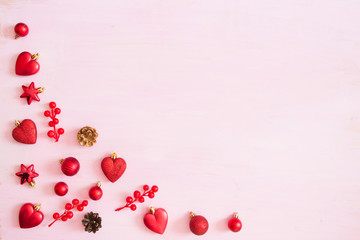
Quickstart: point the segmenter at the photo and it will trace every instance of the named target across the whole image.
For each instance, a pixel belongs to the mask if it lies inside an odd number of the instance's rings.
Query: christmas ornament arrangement
[[[114,153],[109,156],[103,158],[99,166],[108,180],[112,183],[117,182],[123,175],[127,167],[126,161]],[[164,234],[168,223],[168,212],[163,208],[157,208],[150,206],[148,211],[143,218],[144,225],[151,231],[158,234]],[[20,228],[32,228],[41,224],[44,219],[44,215],[40,210],[40,204],[24,203],[19,211],[19,224]],[[15,121],[16,127],[12,130],[12,135],[15,141],[25,144],[35,144],[37,140],[37,127],[34,121],[30,119],[24,119],[23,121]],[[22,76],[27,76],[36,74],[40,69],[40,65],[38,61],[39,53],[34,54],[24,51],[19,54],[15,66],[15,74]],[[138,208],[137,204],[144,203],[146,198],[153,199],[159,190],[158,186],[143,185],[141,191],[135,190],[132,195],[126,197],[124,205],[115,209],[116,213],[127,208],[134,211]],[[47,136],[58,142],[60,138],[66,131],[62,128],[55,127],[60,123],[57,117],[61,112],[61,110],[54,101],[49,103],[49,109],[43,112],[44,116],[51,119],[48,124],[52,129],[47,132]],[[82,212],[89,203],[85,198],[82,202],[76,198],[65,204],[65,210],[61,214],[58,212],[53,213],[53,220],[48,226],[50,227],[58,221],[65,222],[72,219],[75,211]],[[189,231],[196,235],[203,235],[209,230],[209,224],[206,218],[200,215],[190,212]],[[95,233],[102,228],[102,219],[99,214],[91,211],[84,215],[81,223],[84,227],[84,230],[89,233]],[[77,132],[77,139],[80,145],[90,147],[94,145],[98,136],[96,129],[86,125]],[[20,171],[14,174],[20,178],[20,184],[28,183],[32,187],[36,186],[34,179],[40,175],[35,171],[34,164],[27,166],[21,163]],[[70,177],[76,175],[80,169],[80,162],[74,157],[69,157],[60,160],[62,174]],[[40,102],[40,99],[38,95],[44,91],[43,87],[36,88],[33,81],[28,86],[22,85],[23,93],[19,96],[26,99],[28,106],[34,101]],[[99,181],[89,189],[89,198],[94,201],[102,200],[103,192]],[[238,232],[242,229],[242,224],[236,212],[231,219],[227,223],[229,230],[233,232]],[[14,26],[15,35],[15,39],[27,36],[29,32],[29,27],[24,23],[19,23]],[[54,189],[55,194],[62,197],[66,195],[70,188],[67,183],[60,181],[55,184]]]

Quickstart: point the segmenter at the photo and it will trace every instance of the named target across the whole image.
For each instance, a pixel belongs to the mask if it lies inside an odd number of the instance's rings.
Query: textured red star
[[[33,82],[27,87],[23,85],[22,87],[24,92],[20,97],[21,98],[27,98],[28,105],[30,105],[32,101],[32,100],[39,101],[40,101],[39,96],[38,98],[38,93],[40,93],[39,89],[36,89],[34,85],[34,82]]]
[[[21,164],[21,171],[16,173],[17,176],[21,177],[21,184],[24,184],[26,182],[30,183],[34,180],[32,179],[39,176],[39,174],[35,172],[34,165],[32,164],[28,167],[24,166],[26,165]]]

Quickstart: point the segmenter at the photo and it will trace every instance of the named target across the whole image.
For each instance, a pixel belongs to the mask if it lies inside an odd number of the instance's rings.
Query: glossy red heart
[[[167,212],[163,209],[162,208],[158,208],[152,212],[148,213],[144,216],[144,222],[145,226],[149,228],[152,231],[159,234],[163,234],[165,231],[167,224],[168,220],[168,216]]]
[[[19,212],[19,223],[21,228],[30,228],[34,227],[38,225],[43,221],[44,217],[43,213],[37,209],[36,210],[34,205],[30,203],[25,203],[21,208]]]
[[[28,119],[24,119],[16,128],[13,129],[12,134],[13,138],[17,141],[21,143],[28,144],[35,144],[37,139],[37,129],[35,124],[32,120]]]
[[[121,158],[115,158],[107,157],[102,160],[101,165],[102,170],[107,178],[112,182],[114,182],[118,180],[123,174],[126,169],[126,165],[127,167],[125,160]]]
[[[19,55],[16,62],[15,71],[17,75],[23,75],[25,76],[34,74],[38,72],[40,68],[40,66],[38,62],[36,61],[37,57],[37,55],[31,55],[31,53],[27,52],[23,52],[19,54]]]

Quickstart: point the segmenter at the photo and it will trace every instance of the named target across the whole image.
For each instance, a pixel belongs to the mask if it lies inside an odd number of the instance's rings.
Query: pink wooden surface
[[[41,1],[2,0],[0,6],[0,82],[2,91],[0,95],[1,157],[0,165],[1,183],[0,233],[3,240],[36,239],[198,239],[188,231],[188,212],[192,210],[208,218],[210,229],[202,239],[293,239],[359,240],[360,236],[360,110],[359,106],[360,96],[360,1],[331,0],[299,1],[295,0],[213,1],[188,0],[182,1]],[[71,221],[47,227],[53,212],[62,210],[65,203],[75,197],[86,199],[88,190],[98,179],[103,182],[104,197],[98,202],[91,201],[86,211],[98,211],[103,218],[103,228],[95,235],[84,232],[80,222],[83,215],[77,212]],[[113,212],[115,208],[123,205],[125,197],[143,184],[157,184],[160,189],[156,197],[138,206],[138,211]],[[27,146],[15,142],[11,136],[14,119],[31,118],[37,123],[39,134],[37,145]],[[150,205],[167,209],[170,219],[165,234],[161,237],[144,228],[142,217]],[[46,220],[36,228],[25,230],[18,227],[18,210],[26,202],[41,203]],[[128,162],[128,169],[117,183],[107,181],[100,169],[100,160],[114,151]],[[48,120],[42,114],[50,101],[56,101],[63,111],[58,119],[67,133],[55,144],[46,136]],[[13,74],[16,56],[22,51],[39,52],[40,72],[34,76],[22,77]],[[34,165],[39,175],[35,190],[21,185],[15,175],[21,163]],[[29,106],[19,97],[22,85],[32,82],[47,89],[40,96],[41,102]],[[91,148],[81,147],[76,140],[76,132],[85,125],[96,127],[100,135],[97,144]],[[80,171],[74,178],[62,175],[57,160],[69,156],[77,157],[82,165]],[[235,234],[227,230],[227,221],[234,211],[238,211],[244,226],[240,233]],[[22,21],[28,24],[30,32],[27,37],[14,41],[13,26]],[[70,189],[66,197],[57,197],[52,190],[57,181],[66,181]]]

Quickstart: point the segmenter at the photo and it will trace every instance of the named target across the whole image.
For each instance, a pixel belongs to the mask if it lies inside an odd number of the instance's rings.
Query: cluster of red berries
[[[143,197],[147,196],[151,199],[155,197],[155,193],[157,192],[159,188],[155,185],[150,188],[148,185],[144,185],[143,188],[144,191],[142,195],[139,190],[134,191],[133,196],[129,196],[126,198],[126,202],[127,202],[125,206],[118,208],[114,211],[119,211],[125,208],[129,208],[133,211],[134,211],[138,208],[137,207],[134,203],[137,201],[141,203],[145,202],[145,198]]]
[[[47,135],[51,138],[54,138],[56,142],[59,140],[60,135],[64,134],[64,129],[62,128],[58,128],[60,129],[56,130],[56,126],[59,122],[59,119],[56,118],[56,114],[57,115],[61,113],[61,109],[57,107],[55,102],[51,102],[50,101],[49,106],[51,109],[51,111],[47,110],[44,113],[45,116],[51,118],[51,121],[49,121],[49,126],[54,128],[53,129],[53,130],[48,131]]]
[[[56,211],[53,215],[54,221],[50,224],[48,225],[49,227],[57,221],[61,219],[64,222],[73,217],[73,213],[71,210],[75,208],[77,208],[78,211],[83,211],[86,206],[88,205],[88,201],[86,200],[84,200],[80,205],[80,201],[77,199],[73,199],[72,201],[72,205],[71,203],[66,203],[65,206],[65,210],[63,214],[61,215],[57,212]]]

